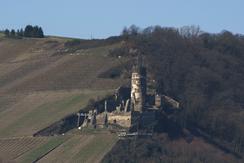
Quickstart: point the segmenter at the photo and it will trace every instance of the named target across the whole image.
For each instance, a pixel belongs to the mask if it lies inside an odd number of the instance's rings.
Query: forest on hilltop
[[[125,43],[123,47],[116,49],[111,52],[111,56],[131,56],[139,54],[143,56],[149,72],[157,82],[156,88],[158,93],[165,94],[175,98],[182,103],[183,111],[175,117],[175,121],[183,128],[195,129],[199,129],[208,135],[211,139],[216,140],[219,144],[223,144],[233,151],[242,154],[244,151],[244,36],[239,34],[234,34],[229,31],[222,31],[221,33],[213,34],[201,31],[199,27],[195,26],[188,26],[180,28],[168,28],[157,26],[141,29],[133,25],[133,26],[124,29],[121,35]]]

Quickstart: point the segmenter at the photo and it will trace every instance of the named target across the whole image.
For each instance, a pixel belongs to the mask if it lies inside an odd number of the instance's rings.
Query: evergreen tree
[[[5,36],[8,37],[19,37],[17,38],[26,37],[42,38],[44,37],[44,34],[42,28],[38,26],[27,25],[24,30],[22,28],[17,30],[16,32],[13,28],[10,32],[7,28],[4,32]]]
[[[32,33],[33,33],[32,37],[37,38],[39,37],[38,33],[39,27],[38,26],[34,26],[33,29]]]
[[[17,36],[14,34],[16,34],[14,29],[12,29],[10,33],[11,38],[12,37],[13,37]]]
[[[41,27],[39,27],[38,30],[38,36],[39,38],[43,38],[44,36],[44,35],[43,31]]]
[[[25,28],[24,33],[24,37],[30,37],[39,38],[43,38],[44,36],[43,31],[41,27],[35,26],[34,27],[30,25],[27,25]]]
[[[25,28],[24,33],[24,37],[33,37],[33,26],[29,25],[28,24]]]

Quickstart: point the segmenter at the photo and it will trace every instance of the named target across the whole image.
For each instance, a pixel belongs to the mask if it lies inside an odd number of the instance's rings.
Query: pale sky
[[[8,29],[17,29],[23,27],[28,24],[42,26],[46,35],[52,35],[83,38],[90,38],[92,34],[93,38],[104,38],[115,35],[119,35],[123,28],[124,27],[134,24],[140,27],[144,28],[148,26],[157,25],[169,27],[181,27],[187,25],[199,25],[202,30],[213,33],[220,32],[225,29],[235,33],[239,33],[244,34],[244,23],[243,19],[244,11],[244,0],[0,0],[1,7],[0,14],[0,29],[10,28]]]

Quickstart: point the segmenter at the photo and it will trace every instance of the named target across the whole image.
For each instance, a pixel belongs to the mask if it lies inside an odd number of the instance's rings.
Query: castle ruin
[[[89,111],[88,115],[85,118],[83,122],[82,127],[87,127],[89,126],[94,128],[99,127],[107,127],[115,125],[128,129],[136,125],[141,125],[139,126],[147,125],[155,121],[155,114],[158,110],[162,109],[163,104],[167,101],[173,105],[179,108],[179,103],[171,98],[170,97],[156,94],[153,95],[154,99],[154,104],[149,104],[147,97],[147,75],[146,68],[142,64],[141,58],[138,58],[137,63],[133,66],[131,76],[131,88],[120,87],[117,89],[112,102],[115,105],[109,105],[107,100],[104,101],[104,110],[99,113],[95,108],[93,111]]]

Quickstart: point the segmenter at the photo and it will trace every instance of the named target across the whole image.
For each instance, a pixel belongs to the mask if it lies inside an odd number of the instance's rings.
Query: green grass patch
[[[20,162],[25,163],[30,163],[35,161],[39,159],[48,153],[52,150],[54,149],[65,142],[70,137],[64,136],[59,136],[61,137],[57,137],[51,138],[52,139],[47,142],[47,143],[42,145],[35,149],[29,152],[22,157]]]
[[[40,129],[44,127],[53,121],[58,120],[57,117],[61,118],[75,109],[74,107],[78,105],[80,106],[84,106],[88,100],[89,98],[82,94],[80,95],[76,95],[65,98],[61,100],[49,103],[44,104],[27,113],[23,116],[17,119],[11,124],[9,126],[2,130],[0,135],[8,136],[9,135],[14,135],[14,133],[22,128],[26,128],[28,126],[34,130],[38,130],[39,127]]]
[[[67,115],[75,112],[86,106],[89,100],[89,99],[100,96],[101,97],[105,96],[109,91],[84,91],[84,92],[64,98],[60,100],[47,103],[43,104],[29,112],[26,113],[20,117],[16,118],[11,124],[6,127],[2,129],[0,129],[0,136],[5,137],[10,136],[14,136],[23,135],[29,135],[41,129],[46,127],[54,122],[55,122]]]
[[[95,160],[96,160],[96,157],[99,157],[100,154],[106,152],[111,149],[112,145],[117,141],[117,139],[116,135],[112,136],[102,135],[96,135],[94,139],[77,153],[74,158],[77,162],[85,162],[89,159],[91,158]]]

